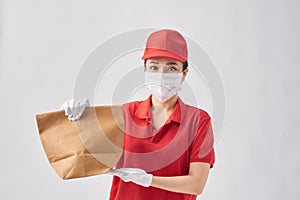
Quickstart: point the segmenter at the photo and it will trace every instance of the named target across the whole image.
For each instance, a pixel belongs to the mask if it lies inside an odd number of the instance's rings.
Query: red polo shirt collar
[[[146,99],[142,101],[139,103],[135,113],[135,116],[141,119],[145,119],[149,121],[151,117],[150,111],[152,103],[152,94],[150,94],[150,96]],[[178,95],[178,99],[175,106],[173,111],[168,120],[171,120],[175,122],[180,123],[181,121],[181,112],[185,105],[182,101]]]

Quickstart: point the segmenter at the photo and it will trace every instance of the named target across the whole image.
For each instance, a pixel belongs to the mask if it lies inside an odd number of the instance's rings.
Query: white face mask
[[[144,72],[145,76],[145,84],[152,94],[156,96],[159,101],[164,102],[166,101],[179,92],[181,89],[182,73],[160,73]]]

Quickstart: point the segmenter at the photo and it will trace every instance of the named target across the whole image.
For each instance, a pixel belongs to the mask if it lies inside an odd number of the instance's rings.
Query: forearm
[[[201,194],[203,188],[205,183],[200,183],[202,182],[197,181],[197,179],[191,175],[185,175],[183,176],[177,176],[167,177],[153,176],[151,186],[163,189],[170,191],[182,193],[198,195]]]

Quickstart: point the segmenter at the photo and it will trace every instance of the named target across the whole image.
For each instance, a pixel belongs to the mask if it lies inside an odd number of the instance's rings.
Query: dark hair
[[[182,72],[188,67],[188,63],[186,60],[185,62],[181,62],[183,63],[183,67]],[[145,59],[144,62],[144,67],[146,67],[146,60],[148,59]]]
[[[183,63],[183,70],[181,71],[184,71],[188,66],[188,62],[186,61],[184,62]]]

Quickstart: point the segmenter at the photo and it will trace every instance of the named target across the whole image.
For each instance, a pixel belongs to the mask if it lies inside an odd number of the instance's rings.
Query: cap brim
[[[142,58],[144,60],[150,58],[158,58],[162,57],[169,58],[177,60],[181,62],[185,62],[186,60],[186,59],[182,57],[168,51],[159,49],[152,49],[146,48],[144,54]]]

